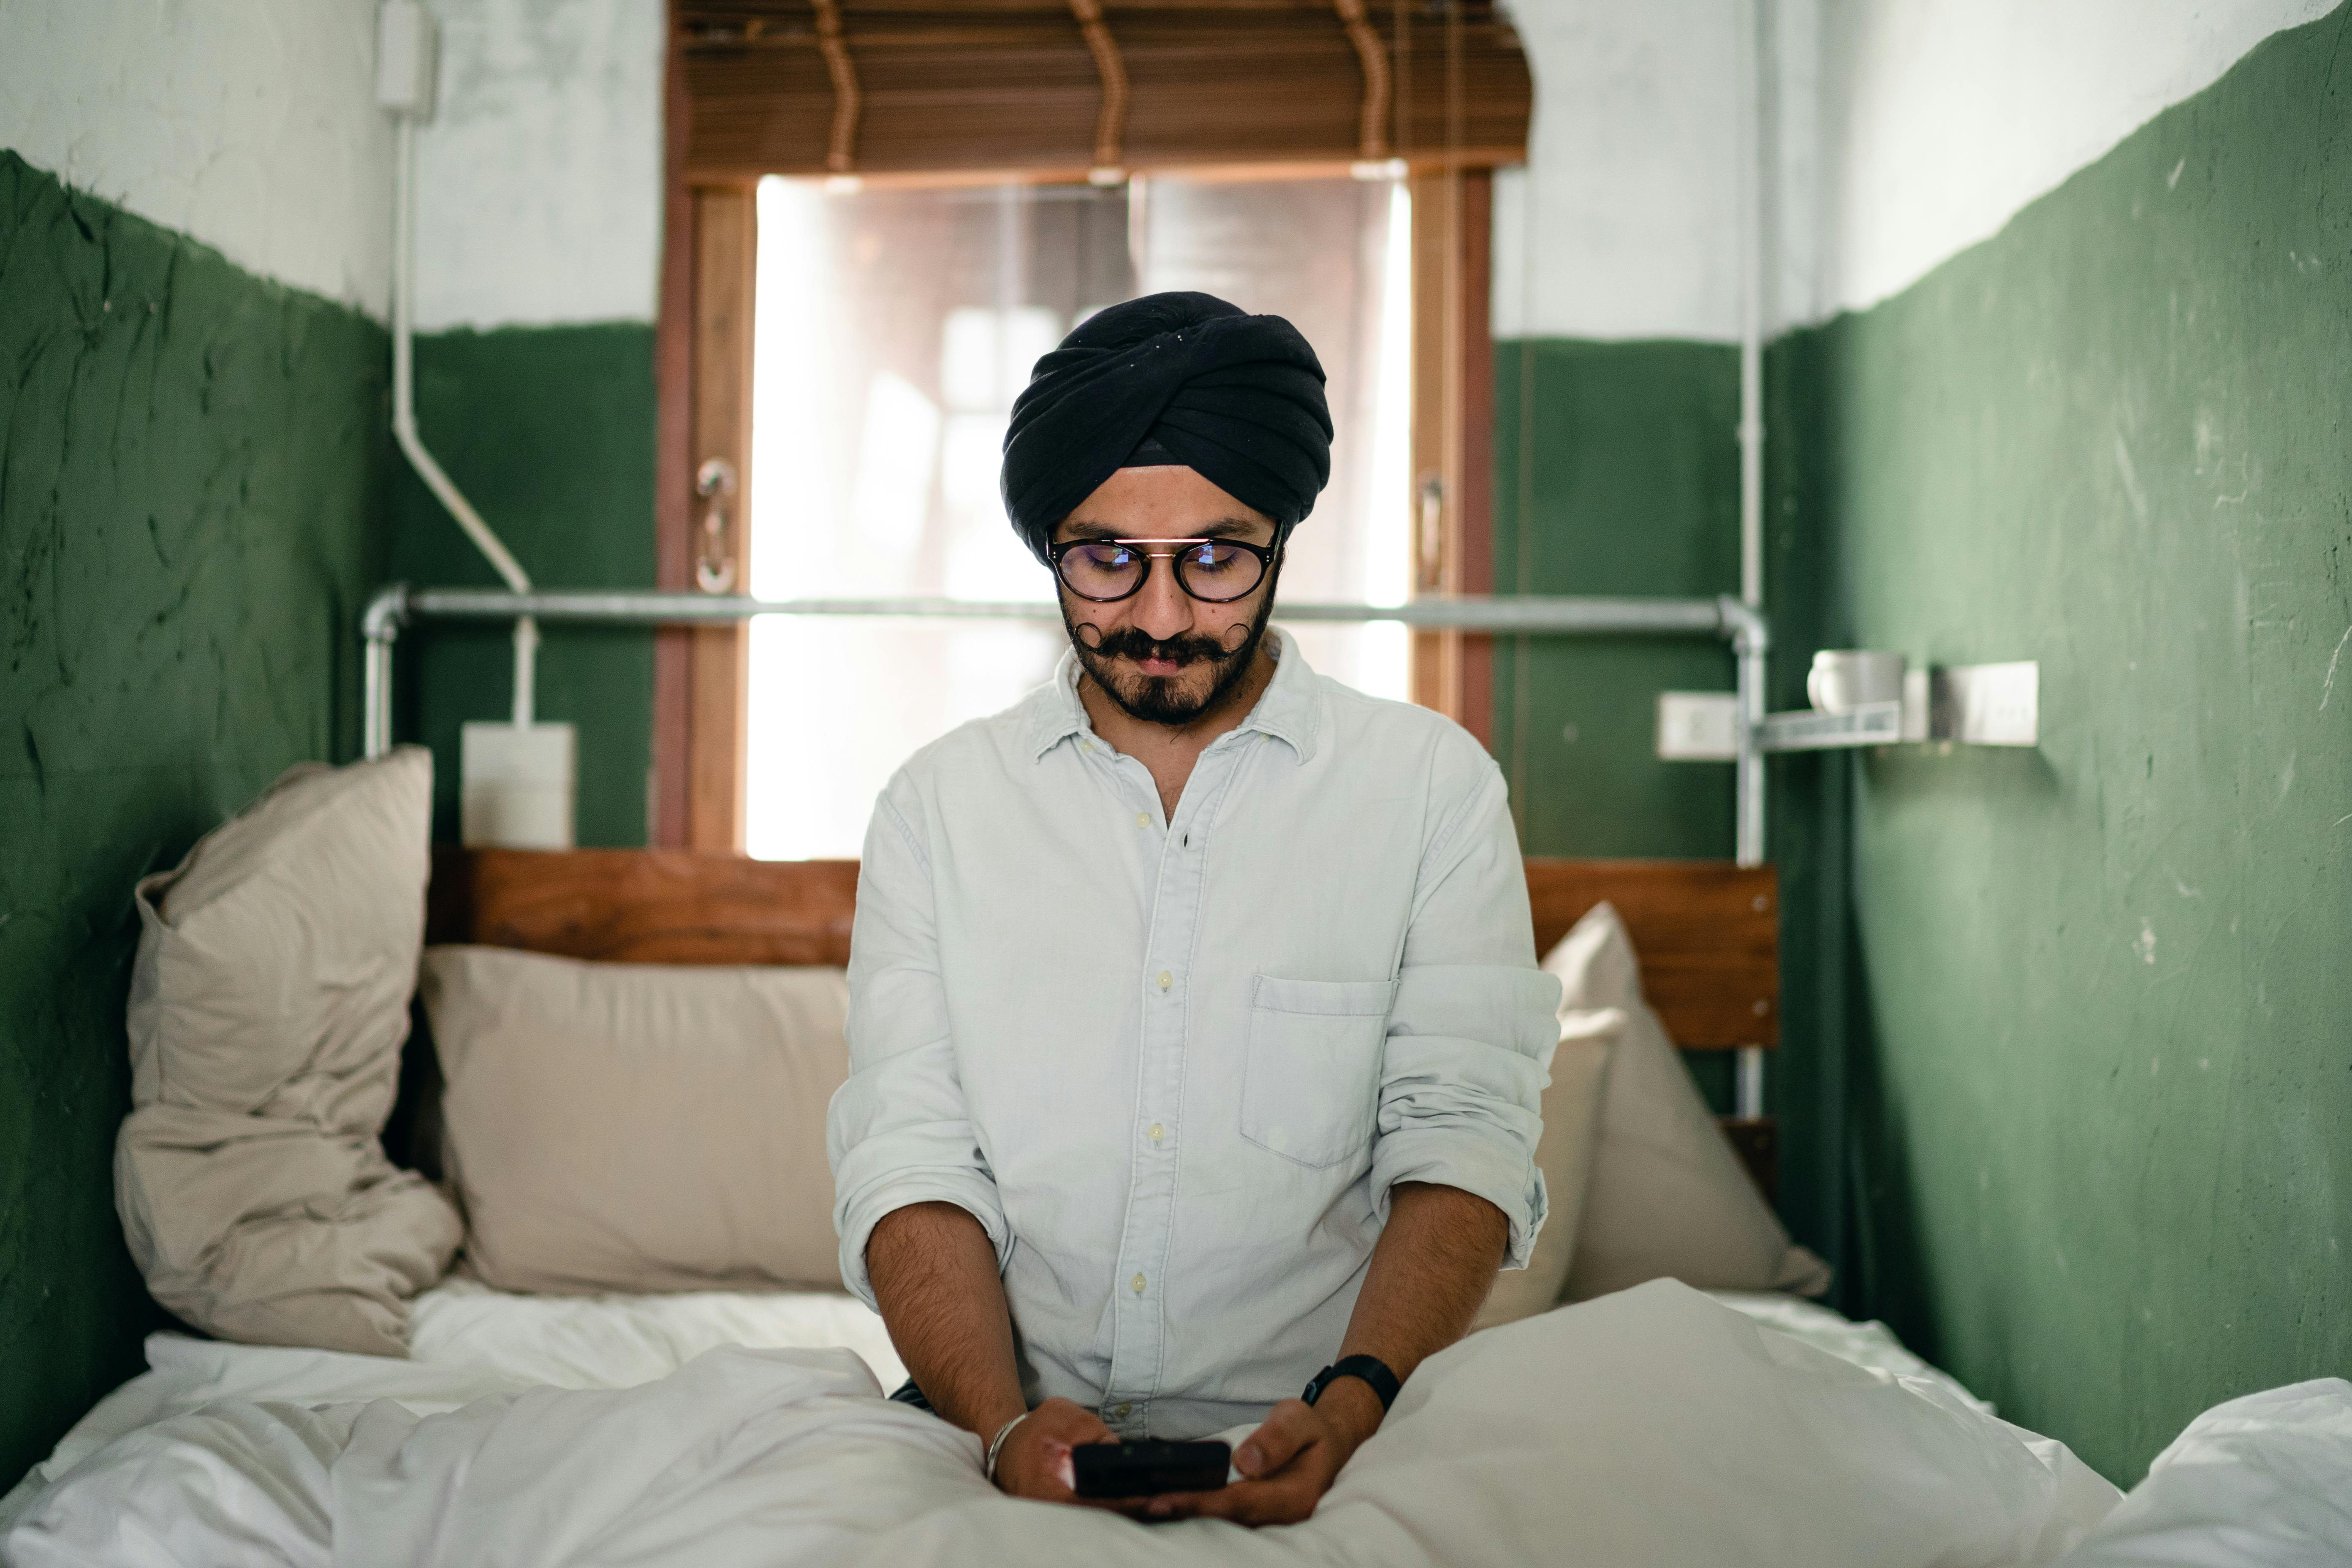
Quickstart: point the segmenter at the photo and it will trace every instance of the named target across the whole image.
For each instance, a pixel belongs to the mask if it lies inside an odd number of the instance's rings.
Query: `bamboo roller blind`
[[[1532,91],[1526,58],[1508,23],[1489,0],[975,0],[919,6],[885,0],[676,0],[674,15],[687,101],[684,162],[688,178],[730,180],[766,174],[1082,174],[1090,169],[1336,163],[1396,157],[1424,165],[1490,166],[1523,161]]]

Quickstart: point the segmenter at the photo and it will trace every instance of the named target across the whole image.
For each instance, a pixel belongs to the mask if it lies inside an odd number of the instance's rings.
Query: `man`
[[[1328,479],[1330,429],[1319,363],[1290,324],[1198,294],[1162,294],[1101,311],[1039,362],[1007,434],[1003,488],[1013,526],[1055,577],[1071,648],[1053,680],[1007,712],[961,728],[915,755],[883,792],[865,848],[850,965],[850,1073],[828,1123],[844,1279],[883,1314],[919,1401],[982,1438],[993,1480],[1014,1496],[1070,1501],[1074,1445],[1244,1429],[1232,1487],[1126,1505],[1147,1518],[1213,1514],[1255,1524],[1304,1519],[1420,1361],[1464,1334],[1500,1267],[1523,1267],[1546,1208],[1534,1153],[1559,986],[1536,967],[1524,876],[1499,772],[1469,735],[1438,716],[1323,680],[1268,626],[1285,541]]]

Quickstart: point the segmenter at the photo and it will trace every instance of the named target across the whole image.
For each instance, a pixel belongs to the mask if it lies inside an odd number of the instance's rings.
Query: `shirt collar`
[[[1315,676],[1297,647],[1278,629],[1269,628],[1266,637],[1276,657],[1275,674],[1258,702],[1234,733],[1260,731],[1286,742],[1302,764],[1314,756],[1319,731],[1320,706]],[[1040,758],[1062,742],[1090,732],[1090,722],[1076,689],[1079,668],[1075,652],[1065,650],[1051,679],[1030,698],[1030,737],[1034,756]]]

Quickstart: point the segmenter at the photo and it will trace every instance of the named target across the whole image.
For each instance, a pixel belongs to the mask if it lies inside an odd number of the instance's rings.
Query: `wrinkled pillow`
[[[177,869],[142,879],[134,894],[142,927],[127,1017],[134,1105],[117,1139],[116,1197],[130,1248],[156,1300],[190,1323],[226,1340],[405,1356],[409,1299],[442,1277],[461,1237],[457,1214],[436,1188],[386,1159],[379,1140],[394,1095],[424,928],[431,787],[431,753],[409,747],[340,769],[310,763],[289,771],[252,806],[201,840]]]
[[[1626,1017],[1611,1061],[1601,1101],[1593,1167],[1565,1287],[1567,1300],[1584,1300],[1663,1277],[1703,1289],[1780,1290],[1816,1296],[1828,1289],[1831,1270],[1813,1254],[1792,1244],[1707,1108],[1655,1014],[1643,1000],[1637,957],[1612,905],[1598,903],[1544,959],[1543,967],[1561,980],[1563,1031],[1581,1014],[1615,1009]]]
[[[1607,1009],[1566,1015],[1541,1101],[1543,1131],[1535,1156],[1549,1192],[1549,1214],[1525,1268],[1501,1272],[1473,1326],[1474,1331],[1542,1312],[1558,1304],[1570,1269],[1593,1164],[1602,1091],[1612,1049],[1627,1021],[1623,1012]]]
[[[425,953],[421,989],[444,1077],[442,1158],[467,1215],[467,1268],[499,1289],[557,1294],[673,1291],[807,1285],[841,1288],[824,1122],[830,1098],[847,1076],[845,973],[840,969],[599,963],[486,947],[435,947]]]

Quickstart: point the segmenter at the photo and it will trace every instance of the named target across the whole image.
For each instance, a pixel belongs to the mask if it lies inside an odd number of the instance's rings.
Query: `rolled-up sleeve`
[[[1397,1182],[1443,1184],[1494,1203],[1510,1223],[1505,1268],[1524,1268],[1549,1208],[1535,1153],[1541,1133],[1541,1096],[1558,1035],[1559,981],[1536,966],[1525,873],[1500,773],[1482,752],[1424,851],[1385,1047],[1371,1187],[1382,1217]]]
[[[844,1285],[870,1306],[875,1302],[865,1255],[873,1229],[887,1213],[916,1203],[948,1202],[963,1208],[982,1224],[1003,1268],[1011,1239],[996,1185],[980,1152],[957,1070],[940,965],[929,859],[898,798],[905,791],[902,777],[882,795],[868,829],[860,872],[849,968],[848,1079],[832,1099],[827,1121],[828,1154],[835,1183],[835,1217]]]

